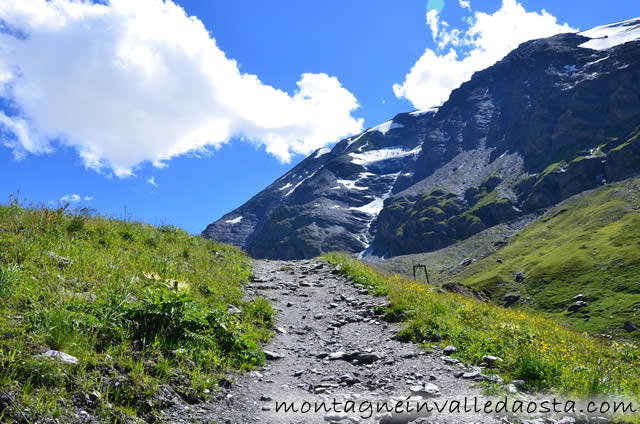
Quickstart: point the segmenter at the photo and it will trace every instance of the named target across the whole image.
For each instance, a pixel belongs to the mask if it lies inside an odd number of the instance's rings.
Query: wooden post
[[[416,270],[421,269],[425,270],[424,271],[425,277],[427,283],[430,284],[428,273],[426,266],[427,265],[419,264],[417,265],[413,264],[413,271],[414,281],[416,278]]]

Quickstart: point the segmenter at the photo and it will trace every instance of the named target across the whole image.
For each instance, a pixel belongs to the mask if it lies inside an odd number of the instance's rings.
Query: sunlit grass
[[[499,303],[508,292],[518,292],[525,301],[523,307],[544,313],[548,316],[567,323],[577,330],[608,334],[638,340],[640,331],[630,334],[623,329],[624,321],[635,321],[640,310],[640,280],[638,276],[640,272],[640,180],[630,180],[605,186],[576,196],[551,209],[540,219],[510,239],[509,244],[494,254],[469,266],[450,280],[483,292]],[[568,307],[579,293],[589,305],[576,312],[568,312]],[[515,282],[516,272],[524,272],[524,281]]]
[[[0,382],[0,389],[12,392],[18,400],[12,413],[27,407],[41,416],[55,416],[69,411],[73,394],[97,392],[101,395],[93,412],[109,422],[125,415],[151,413],[158,407],[153,402],[153,392],[158,386],[180,376],[181,383],[174,389],[202,397],[206,390],[214,391],[221,376],[230,368],[250,368],[262,364],[264,360],[259,344],[269,339],[273,310],[263,298],[244,303],[242,289],[250,273],[250,259],[237,249],[197,237],[171,226],[160,227],[68,212],[64,209],[24,208],[13,202],[0,208]],[[80,359],[77,365],[68,365],[35,356],[46,349],[62,351]],[[228,303],[239,307],[243,313],[233,315],[227,312]],[[122,385],[104,384],[115,375],[122,377]]]
[[[388,296],[390,304],[385,313],[392,318],[399,317],[406,322],[398,337],[419,343],[457,346],[458,350],[455,355],[466,363],[480,364],[484,355],[495,355],[505,360],[496,364],[496,369],[507,379],[522,379],[533,389],[555,390],[559,393],[584,398],[603,395],[620,396],[640,400],[640,350],[636,344],[610,342],[568,329],[558,322],[538,315],[479,301],[457,294],[444,292],[434,287],[401,278],[397,275],[385,275],[346,255],[332,253],[324,256],[329,262],[338,266],[340,272],[379,295]]]

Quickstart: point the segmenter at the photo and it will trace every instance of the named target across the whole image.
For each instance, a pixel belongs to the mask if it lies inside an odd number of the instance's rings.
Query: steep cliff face
[[[423,141],[425,130],[436,111],[432,110],[398,115],[392,120],[372,128],[360,134],[341,141],[331,149],[319,149],[297,166],[242,206],[207,227],[202,235],[245,248],[253,257],[291,259],[316,256],[328,250],[362,251],[368,248],[371,241],[370,227],[395,187],[407,186],[413,179],[413,169]]]
[[[321,149],[308,157],[286,174],[277,180],[240,207],[225,215],[217,221],[211,224],[203,231],[202,236],[214,239],[222,243],[231,244],[246,250],[248,243],[269,218],[275,208],[288,201],[295,191],[318,171],[325,164],[326,156],[330,149]]]
[[[400,114],[392,120],[315,153],[241,207],[208,227],[202,235],[243,247],[253,256],[289,259],[315,256],[330,249],[386,256],[434,250],[466,238],[486,228],[554,204],[574,194],[614,180],[625,179],[640,171],[640,20],[633,20],[577,34],[564,34],[523,44],[494,66],[477,73],[453,93],[439,109]]]
[[[640,126],[640,42],[634,41],[602,50],[589,49],[590,38],[577,34],[565,34],[525,43],[491,68],[475,74],[472,79],[455,91],[434,117],[416,164],[414,184],[388,199],[374,227],[373,253],[384,257],[434,250],[463,239],[484,229],[539,209],[549,207],[570,196],[610,181],[627,178],[640,171],[636,143]],[[457,208],[441,209],[433,196],[434,191]],[[434,206],[443,212],[434,214]]]

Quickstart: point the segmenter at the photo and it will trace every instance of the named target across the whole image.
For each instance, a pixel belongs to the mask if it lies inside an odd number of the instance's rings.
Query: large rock
[[[49,349],[41,354],[35,356],[35,357],[51,359],[57,360],[65,364],[72,365],[76,365],[80,362],[77,358],[64,352]]]
[[[568,311],[570,312],[574,312],[587,306],[587,303],[584,301],[577,301],[568,307]]]
[[[514,304],[520,300],[521,295],[517,293],[513,293],[511,294],[507,294],[504,299],[505,301],[505,307],[508,307]]]
[[[446,355],[450,355],[454,353],[458,350],[455,346],[449,345],[450,346],[446,346],[443,350],[443,354]]]
[[[263,352],[267,360],[278,360],[284,358],[284,356],[280,354],[271,351],[265,350]]]
[[[415,385],[410,387],[410,391],[412,395],[426,398],[429,397],[439,397],[441,393],[439,387],[432,383],[427,383],[425,384]]]
[[[503,360],[499,357],[498,357],[491,355],[485,355],[482,357],[482,361],[486,363],[487,365],[491,367],[499,363],[503,362]]]

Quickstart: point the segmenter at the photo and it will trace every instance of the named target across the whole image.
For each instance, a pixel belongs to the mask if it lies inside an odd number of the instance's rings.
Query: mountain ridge
[[[398,114],[393,119],[337,143],[332,149],[319,149],[242,206],[208,226],[202,235],[245,248],[252,257],[287,259],[308,258],[332,250],[387,257],[440,249],[492,226],[553,205],[570,196],[610,181],[628,178],[640,169],[640,150],[636,142],[640,128],[640,18],[575,33],[569,33],[523,43],[495,65],[474,74],[471,79],[452,92],[448,101],[438,108]]]

